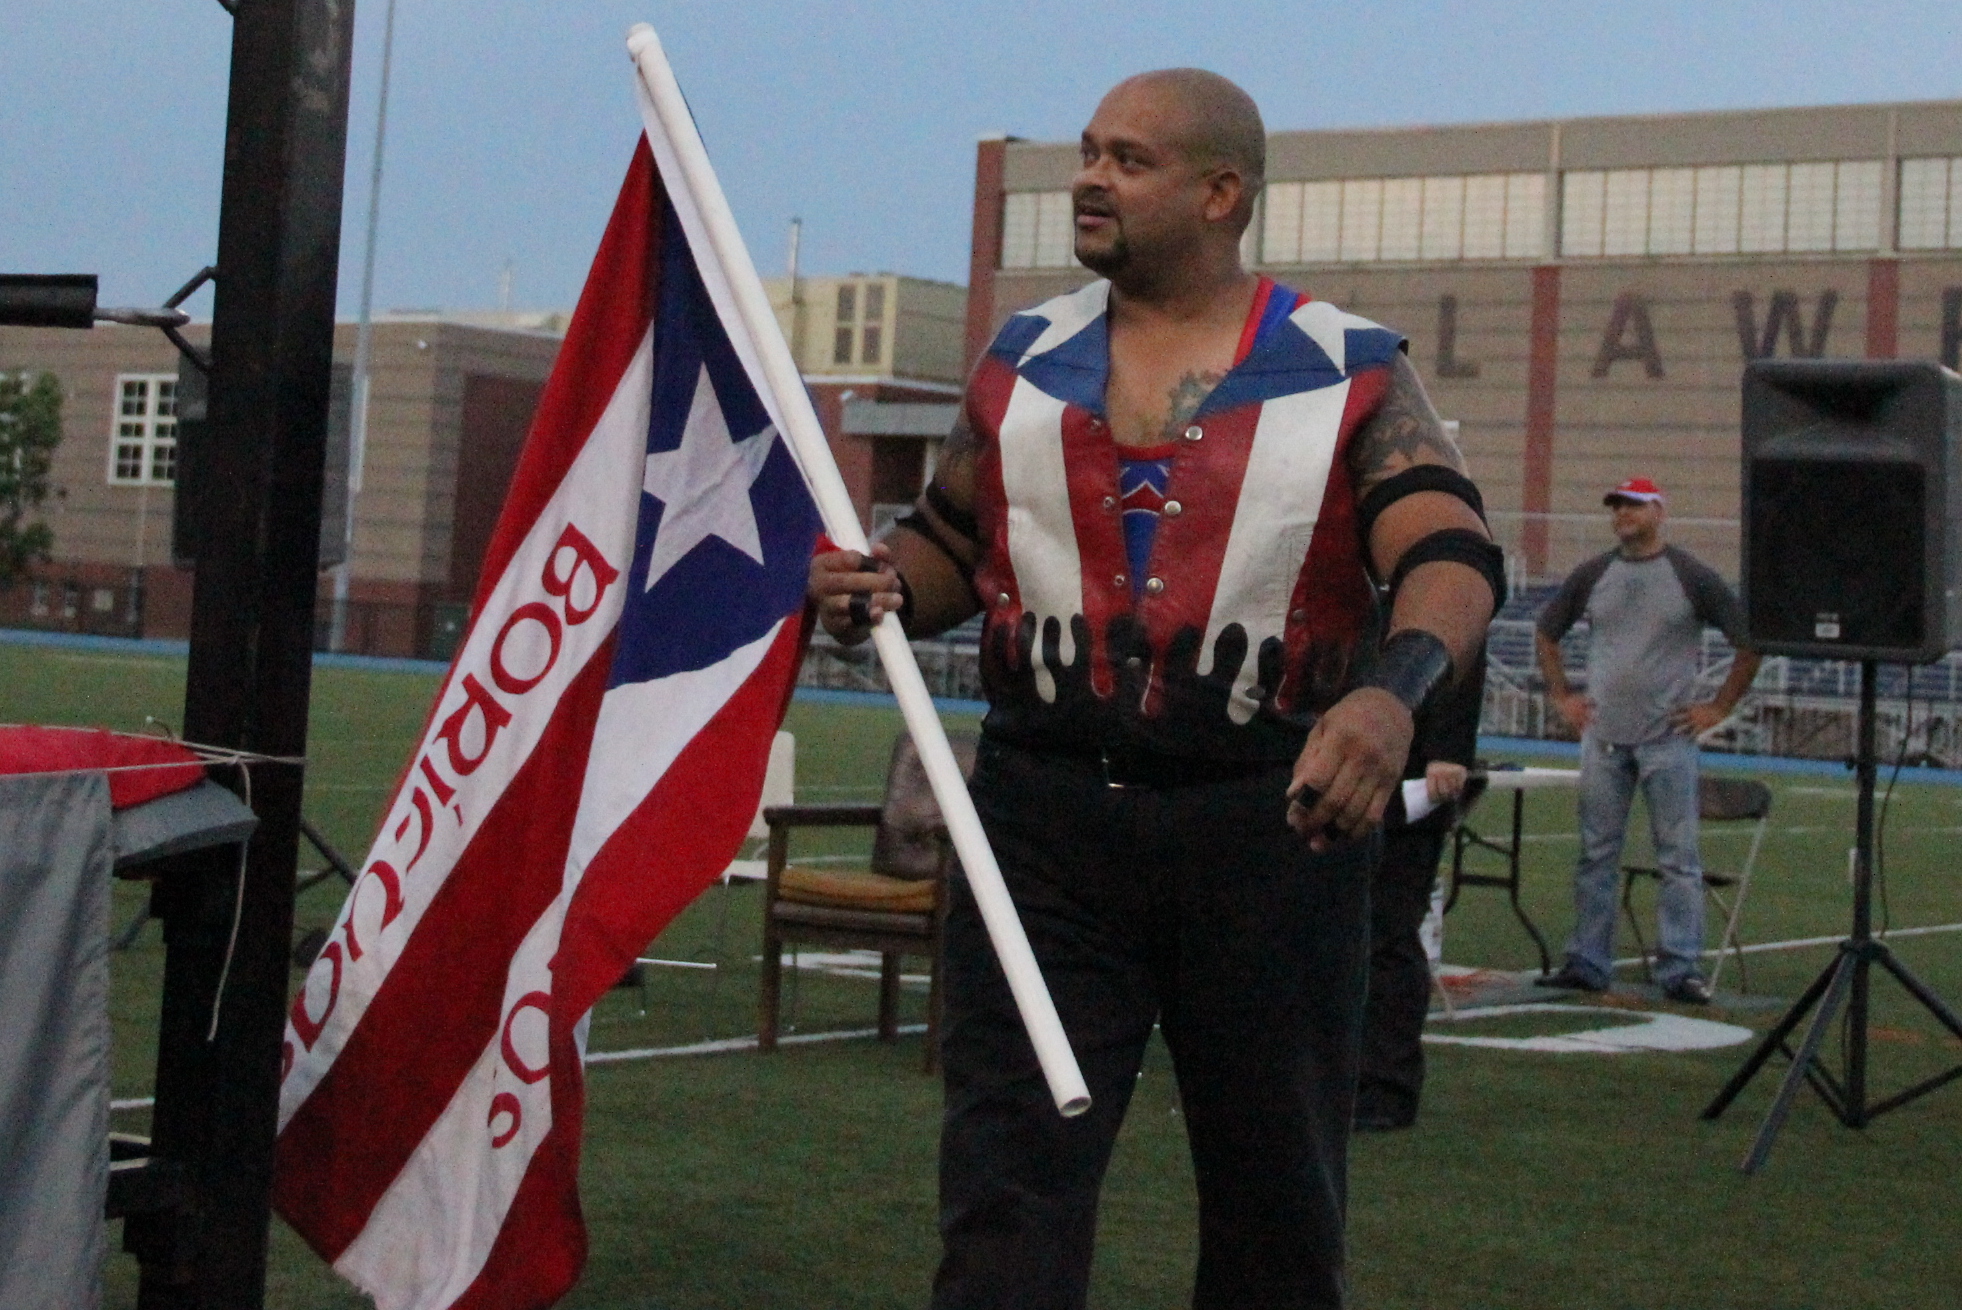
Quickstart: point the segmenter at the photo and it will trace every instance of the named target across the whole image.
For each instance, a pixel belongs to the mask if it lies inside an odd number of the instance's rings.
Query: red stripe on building
[[[1874,359],[1891,359],[1897,356],[1899,300],[1899,261],[1891,258],[1877,258],[1869,261],[1866,315],[1866,357]]]
[[[509,964],[524,937],[557,895],[583,778],[566,764],[586,760],[615,645],[610,636],[565,691],[544,734],[452,869],[333,1063],[278,1137],[273,1203],[330,1263],[360,1234],[369,1214],[421,1143],[497,1030]],[[529,885],[513,885],[515,866],[545,871]],[[388,1132],[376,1131],[375,1115],[388,1114]]]
[[[1523,545],[1528,574],[1537,577],[1545,574],[1548,560],[1548,521],[1551,505],[1560,300],[1560,266],[1550,264],[1532,269],[1532,284],[1526,418],[1523,464],[1522,508],[1527,516],[1523,525]]]
[[[982,139],[977,145],[975,187],[973,206],[969,287],[966,310],[964,371],[971,371],[988,347],[994,335],[994,283],[1002,252],[1005,157],[1009,138]]]

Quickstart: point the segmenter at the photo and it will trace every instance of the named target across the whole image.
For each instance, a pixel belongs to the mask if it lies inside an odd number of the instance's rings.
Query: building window
[[[108,479],[114,485],[173,485],[176,465],[176,376],[172,374],[121,374],[115,380],[115,412],[112,425]]]
[[[877,322],[869,323],[863,328],[862,347],[860,363],[874,365],[882,363],[882,325]]]
[[[1962,157],[1910,159],[1902,161],[1900,176],[1900,208],[1898,244],[1905,249],[1962,248]]]
[[[1568,172],[1562,179],[1561,254],[1575,258],[1700,254],[1771,253],[1876,249],[1879,244],[1881,164],[1874,160]]]
[[[1003,269],[1066,268],[1075,267],[1073,205],[1070,191],[1012,193],[1004,198],[1002,264]]]
[[[856,304],[856,284],[847,283],[839,285],[837,291],[835,319],[841,324],[849,324],[857,319]]]
[[[1452,261],[1463,259],[1538,258],[1543,254],[1544,176],[1537,173],[1270,183],[1265,190],[1260,250],[1262,264],[1281,265],[1329,262]]]
[[[864,311],[863,318],[869,322],[883,320],[884,312],[885,284],[877,282],[865,285],[863,303]]]
[[[833,363],[838,364],[848,364],[852,362],[854,338],[855,334],[853,327],[846,325],[841,325],[836,328],[834,336],[834,354]]]

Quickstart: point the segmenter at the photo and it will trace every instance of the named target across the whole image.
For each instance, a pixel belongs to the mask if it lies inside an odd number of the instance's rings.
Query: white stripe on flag
[[[601,707],[574,832],[573,847],[559,894],[529,932],[512,961],[502,1002],[508,1025],[492,1039],[440,1116],[333,1267],[376,1297],[379,1310],[428,1310],[449,1305],[469,1287],[487,1259],[534,1154],[551,1127],[551,1077],[524,1077],[507,1063],[506,1038],[527,1075],[548,1065],[546,1008],[513,1009],[534,992],[549,996],[565,916],[587,865],[670,768],[677,755],[756,671],[784,626],[782,619],[762,637],[706,668],[612,689]],[[646,852],[650,875],[659,869],[662,851]],[[513,1130],[509,1141],[493,1150],[486,1139]],[[400,1300],[402,1288],[421,1289],[421,1297]]]
[[[476,620],[413,761],[426,759],[456,791],[449,811],[433,805],[419,768],[412,763],[329,941],[344,940],[352,916],[361,949],[360,960],[318,958],[306,981],[308,1014],[326,1018],[310,1049],[302,1042],[290,1021],[285,1032],[297,1055],[281,1089],[279,1122],[282,1129],[331,1066],[454,867],[548,727],[560,697],[615,628],[622,605],[639,510],[640,482],[620,471],[638,468],[644,458],[651,404],[652,332],[650,328],[598,422],[496,584]],[[494,687],[491,658],[506,619],[526,603],[563,604],[540,585],[567,526],[576,527],[620,575],[583,623],[561,623],[559,656],[535,685],[518,697],[495,693],[513,715],[478,768],[459,778],[450,768],[442,724],[467,699],[462,679],[472,673],[485,688]],[[387,861],[400,877],[401,908],[386,929],[380,928],[386,902],[381,888],[366,888],[375,861]],[[329,991],[338,964],[338,992]],[[428,847],[415,857],[426,832]],[[518,657],[507,649],[506,665]]]

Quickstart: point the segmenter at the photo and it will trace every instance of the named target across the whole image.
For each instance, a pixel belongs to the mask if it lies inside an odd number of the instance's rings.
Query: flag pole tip
[[[647,22],[633,24],[629,29],[626,40],[627,49],[631,56],[637,59],[643,50],[651,44],[658,45],[658,38],[653,27]]]

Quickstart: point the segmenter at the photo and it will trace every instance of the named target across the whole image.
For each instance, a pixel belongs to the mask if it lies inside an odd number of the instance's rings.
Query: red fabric
[[[0,775],[113,769],[108,775],[112,807],[120,810],[192,787],[204,779],[203,760],[183,745],[154,737],[83,728],[27,725],[0,727]]]

